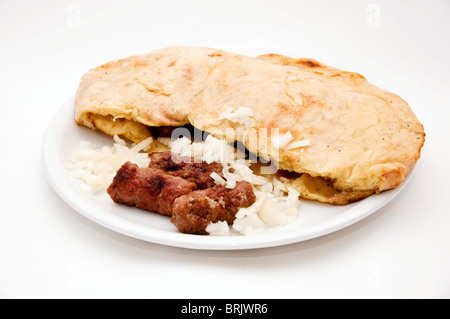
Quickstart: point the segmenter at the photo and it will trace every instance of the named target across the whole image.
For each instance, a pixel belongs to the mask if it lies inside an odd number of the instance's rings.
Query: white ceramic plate
[[[110,198],[106,192],[95,194],[91,193],[80,180],[70,177],[64,166],[64,158],[68,158],[74,148],[78,146],[80,139],[92,141],[98,145],[112,145],[112,138],[98,132],[94,132],[89,129],[77,126],[74,121],[74,98],[72,97],[63,105],[50,122],[43,139],[42,153],[46,174],[50,183],[57,193],[74,209],[86,217],[97,223],[117,232],[146,241],[173,246],[196,249],[225,250],[261,248],[288,244],[307,240],[333,232],[348,226],[368,216],[379,209],[395,197],[404,187],[407,181],[411,179],[411,174],[399,188],[374,195],[355,203],[344,206],[336,206],[303,200],[299,212],[297,220],[287,225],[267,228],[263,233],[251,236],[241,236],[219,237],[183,234],[178,232],[174,225],[170,223],[170,218],[131,207],[115,204]]]

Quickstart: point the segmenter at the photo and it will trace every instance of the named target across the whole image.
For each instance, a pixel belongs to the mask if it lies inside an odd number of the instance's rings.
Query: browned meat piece
[[[172,218],[171,220],[180,232],[192,234],[207,234],[205,229],[210,222],[226,221],[229,225],[235,220],[235,216],[240,207],[248,207],[254,203],[256,199],[250,184],[246,182],[237,182],[235,189],[228,189],[221,185],[202,190],[194,191],[186,195],[182,195],[176,199],[173,205]]]
[[[196,184],[175,176],[169,175],[162,170],[154,167],[140,168],[136,165],[127,161],[118,171],[112,183],[107,190],[114,202],[124,204],[130,206],[136,206],[142,209],[159,213],[159,214],[171,216],[173,203],[177,197],[187,194],[197,189]]]
[[[205,162],[198,162],[190,157],[182,157],[178,154],[169,151],[165,152],[155,152],[150,154],[151,162],[149,167],[157,167],[163,170],[173,176],[177,176],[187,180],[196,184],[199,189],[204,189],[215,186],[215,182],[210,176],[211,172],[216,172],[218,175],[223,176],[222,171],[223,167],[220,163],[214,162],[209,164]]]
[[[150,154],[151,161],[149,167],[157,167],[165,171],[165,172],[181,170],[187,165],[192,163],[195,160],[189,157],[183,157],[176,153],[173,153],[169,151],[163,152],[154,152]]]
[[[204,163],[184,163],[183,160],[190,160],[190,158],[183,158],[169,152],[151,154],[152,158],[151,167],[141,168],[134,164],[127,162],[119,169],[113,181],[107,190],[114,202],[137,207],[172,217],[172,221],[181,233],[206,234],[206,227],[211,222],[225,221],[230,224],[234,221],[236,214],[241,207],[248,207],[256,201],[251,185],[246,182],[237,182],[235,189],[228,189],[222,185],[216,185],[209,175],[214,171],[221,175],[222,167],[219,163],[208,164]]]

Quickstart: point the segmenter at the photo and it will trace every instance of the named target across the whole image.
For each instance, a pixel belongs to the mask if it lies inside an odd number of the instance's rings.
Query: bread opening
[[[117,134],[137,144],[148,137],[153,137],[154,141],[148,151],[150,153],[168,151],[169,147],[157,141],[157,137],[181,137],[171,135],[186,131],[193,140],[205,139],[210,133],[201,131],[189,124],[182,126],[170,126],[150,127],[130,119],[120,118],[115,118],[111,115],[101,115],[92,113],[88,113],[84,119],[83,124],[89,127],[97,129],[107,134],[112,136]],[[372,190],[363,191],[345,190],[340,190],[334,187],[333,180],[325,177],[315,176],[305,173],[292,172],[284,170],[278,170],[275,168],[273,172],[278,175],[277,177],[282,179],[287,186],[292,186],[295,190],[299,192],[302,198],[327,203],[339,205],[345,205],[364,198],[374,193]],[[267,164],[261,163],[256,155],[250,152],[239,142],[235,142],[234,146],[245,151],[246,156],[254,161],[253,170],[258,171],[257,166],[267,166]],[[175,131],[178,128],[183,129]]]

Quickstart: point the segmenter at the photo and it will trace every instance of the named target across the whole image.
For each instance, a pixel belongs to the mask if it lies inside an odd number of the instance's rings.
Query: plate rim
[[[405,188],[414,172],[416,165],[403,182],[398,188],[372,195],[358,202],[347,210],[317,225],[308,227],[306,232],[292,233],[292,231],[284,233],[274,233],[245,236],[205,236],[184,234],[153,228],[149,232],[149,227],[128,221],[121,217],[111,214],[98,214],[97,209],[86,201],[75,191],[71,194],[64,190],[68,187],[73,188],[62,162],[62,154],[57,154],[58,150],[53,147],[58,136],[60,127],[64,125],[65,118],[73,107],[75,99],[75,94],[62,104],[48,123],[43,136],[41,148],[41,155],[43,162],[44,170],[47,180],[58,196],[64,200],[70,207],[83,216],[104,227],[127,236],[153,243],[176,247],[203,250],[237,250],[266,248],[296,243],[316,238],[338,231],[358,222],[379,210],[393,199]],[[72,123],[76,126],[74,118]],[[339,222],[335,222],[338,216]]]

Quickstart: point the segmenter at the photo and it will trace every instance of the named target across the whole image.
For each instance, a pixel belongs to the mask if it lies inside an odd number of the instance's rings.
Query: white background
[[[236,298],[450,298],[450,155],[449,146],[450,128],[450,1],[435,1],[259,1],[253,0],[199,1],[10,1],[0,0],[0,136],[2,149],[0,159],[0,298]],[[369,80],[382,85],[406,99],[425,127],[427,138],[413,180],[395,200],[368,218],[343,230],[308,241],[281,247],[241,251],[197,251],[154,244],[127,237],[104,228],[81,216],[62,201],[46,182],[41,157],[42,137],[47,124],[58,109],[76,90],[81,76],[89,69],[110,60],[176,44],[211,47],[255,55],[272,52],[299,57],[311,57],[328,64],[363,74]]]

